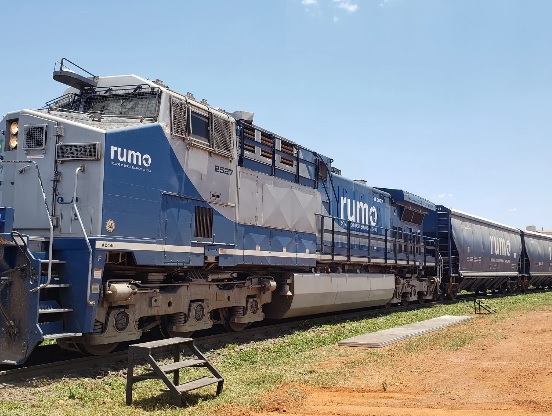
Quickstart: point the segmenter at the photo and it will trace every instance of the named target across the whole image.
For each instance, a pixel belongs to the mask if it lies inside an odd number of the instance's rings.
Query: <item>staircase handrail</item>
[[[52,267],[53,233],[53,224],[51,214],[49,209],[45,192],[38,164],[32,160],[21,160],[17,161],[4,160],[0,160],[0,164],[27,164],[18,170],[18,174],[23,174],[26,170],[26,169],[32,165],[36,168],[37,176],[42,195],[42,197],[47,215],[49,228],[49,239],[48,258],[48,262],[47,279],[45,283],[31,290],[33,292],[40,290],[46,287],[50,284],[52,276]]]
[[[85,172],[85,165],[80,165],[75,171],[74,191],[72,201],[72,206],[79,222],[82,231],[88,248],[89,254],[88,274],[87,281],[87,305],[92,306],[96,303],[90,300],[91,283],[92,275],[91,276],[93,254],[91,245],[80,215],[77,205],[77,196],[78,176],[79,172]]]

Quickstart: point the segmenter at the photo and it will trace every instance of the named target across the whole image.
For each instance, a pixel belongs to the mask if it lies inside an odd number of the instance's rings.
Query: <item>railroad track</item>
[[[83,357],[75,353],[67,353],[55,345],[41,346],[35,349],[26,365],[21,367],[0,366],[0,385],[17,381],[44,378],[57,378],[76,373],[92,372],[96,374],[101,373],[107,368],[112,367],[122,370],[126,369],[127,351],[128,343],[115,352],[102,356],[93,356]],[[299,317],[276,323],[267,322],[238,332],[227,332],[208,335],[197,334],[195,338],[196,345],[203,350],[209,350],[219,348],[230,343],[234,343],[273,338],[289,332],[298,328],[307,328],[322,324],[337,323],[355,319],[364,319],[417,308],[427,308],[445,303],[470,302],[479,297],[469,293],[469,295],[461,295],[454,300],[437,302],[433,301],[420,304],[412,304],[405,306],[397,306],[388,308],[368,309],[350,311],[321,315],[309,318]],[[46,362],[42,361],[45,356],[54,358]],[[487,298],[505,296],[503,295],[493,295]]]

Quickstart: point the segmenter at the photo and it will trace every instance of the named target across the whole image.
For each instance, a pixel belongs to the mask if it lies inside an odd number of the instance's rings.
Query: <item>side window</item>
[[[191,113],[191,137],[197,139],[202,140],[208,143],[209,141],[209,117],[199,113],[192,110]]]

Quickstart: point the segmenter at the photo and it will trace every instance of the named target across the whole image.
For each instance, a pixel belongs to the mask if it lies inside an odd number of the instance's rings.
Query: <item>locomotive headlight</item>
[[[9,150],[14,150],[17,148],[18,140],[17,136],[12,134],[9,140]]]
[[[18,132],[18,122],[16,121],[12,121],[10,125],[10,134],[13,136],[17,136]]]
[[[18,125],[18,121],[12,121],[9,123],[9,127],[10,137],[8,143],[9,150],[14,150],[17,148],[18,140],[18,132],[19,130]]]

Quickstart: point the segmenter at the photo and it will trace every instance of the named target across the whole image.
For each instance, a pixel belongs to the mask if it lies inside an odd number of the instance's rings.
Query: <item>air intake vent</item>
[[[213,147],[218,151],[231,154],[232,152],[232,125],[230,121],[217,116],[213,114]]]
[[[188,137],[187,126],[187,116],[188,112],[186,102],[182,100],[179,100],[173,97],[171,101],[172,131],[174,135],[184,138]]]
[[[195,208],[195,237],[212,238],[213,236],[213,212],[212,208],[209,208],[197,206]]]
[[[80,143],[78,144],[58,144],[57,149],[56,156],[58,161],[75,160],[100,160],[100,143],[86,143],[84,144]]]
[[[23,145],[24,149],[45,149],[46,137],[47,124],[41,124],[39,125],[24,125],[24,141]]]

